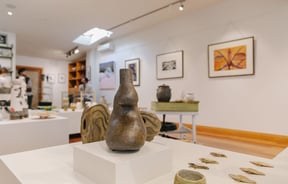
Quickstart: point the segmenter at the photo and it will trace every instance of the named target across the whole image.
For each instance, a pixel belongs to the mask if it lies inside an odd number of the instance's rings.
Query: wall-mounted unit
[[[100,52],[113,51],[114,49],[114,44],[113,44],[109,42],[108,43],[102,44],[97,47],[97,51]]]

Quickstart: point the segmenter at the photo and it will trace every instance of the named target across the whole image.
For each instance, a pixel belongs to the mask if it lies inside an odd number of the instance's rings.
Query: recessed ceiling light
[[[8,11],[7,13],[10,17],[11,15],[12,17],[13,13],[12,11]]]
[[[85,45],[91,45],[97,41],[101,39],[106,37],[110,37],[112,33],[113,32],[109,31],[95,27],[91,29],[79,36],[75,39],[72,41],[75,43]]]

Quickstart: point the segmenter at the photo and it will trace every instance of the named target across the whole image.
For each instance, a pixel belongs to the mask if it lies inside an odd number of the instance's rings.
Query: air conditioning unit
[[[113,51],[114,49],[114,45],[113,44],[109,42],[109,43],[102,44],[97,47],[97,51],[100,52]]]

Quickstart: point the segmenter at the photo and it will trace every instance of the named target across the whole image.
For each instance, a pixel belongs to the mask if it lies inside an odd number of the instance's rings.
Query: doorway
[[[32,104],[32,109],[37,109],[38,107],[39,102],[42,100],[42,82],[41,78],[43,71],[43,69],[38,67],[25,66],[17,65],[16,68],[17,72],[20,68],[24,68],[26,70],[27,76],[29,76],[31,78],[32,84],[32,91],[33,95]],[[17,77],[18,75],[18,71],[16,75]]]

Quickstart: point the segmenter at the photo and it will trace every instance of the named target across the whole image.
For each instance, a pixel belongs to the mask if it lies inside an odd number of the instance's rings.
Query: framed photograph
[[[58,83],[65,83],[65,75],[63,73],[59,73],[58,76]]]
[[[247,38],[239,39],[226,42],[217,43],[208,45],[208,74],[209,78],[220,77],[237,76],[250,75],[254,75],[254,37],[249,37]]]
[[[55,83],[55,75],[53,74],[49,74],[47,77],[47,82],[50,83]]]
[[[132,70],[133,81],[133,85],[136,86],[140,86],[140,59],[138,58],[133,59],[125,60],[125,68],[128,68]]]
[[[178,51],[162,54],[156,56],[156,72],[157,79],[161,79],[178,78],[183,78],[183,50],[179,51]]]
[[[99,81],[100,89],[115,89],[116,85],[116,81],[115,66],[115,62],[113,61],[109,61],[111,62],[101,63],[99,65]]]

